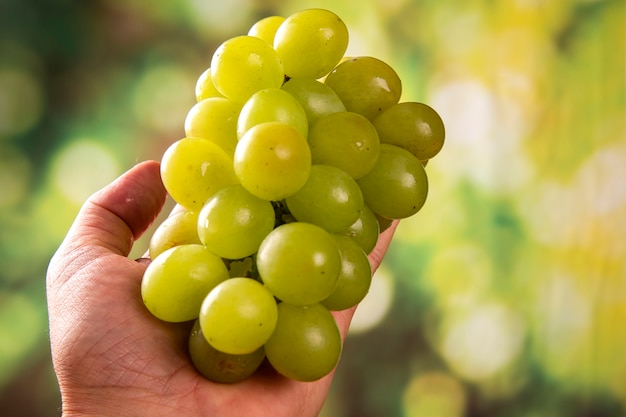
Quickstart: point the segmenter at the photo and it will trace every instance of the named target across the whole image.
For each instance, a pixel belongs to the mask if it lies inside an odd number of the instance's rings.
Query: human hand
[[[139,164],[89,199],[82,208],[68,234],[50,263],[47,276],[47,290],[52,358],[61,391],[63,416],[152,416],[269,416],[274,417],[317,416],[324,402],[333,377],[332,373],[317,381],[306,383],[291,380],[269,370],[257,373],[245,381],[235,384],[216,384],[201,376],[192,365],[187,348],[190,326],[161,322],[150,314],[143,304],[140,292],[141,281],[147,260],[132,261],[128,256],[133,244],[154,220],[162,208],[167,194],[160,180],[159,163],[151,161]],[[382,236],[369,258],[374,270],[378,267],[389,246],[397,221]],[[355,308],[333,313],[344,338]]]

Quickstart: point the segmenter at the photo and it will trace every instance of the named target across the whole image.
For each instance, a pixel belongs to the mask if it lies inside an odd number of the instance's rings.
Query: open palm
[[[186,348],[190,325],[165,323],[153,317],[143,305],[140,293],[140,282],[148,261],[135,261],[127,258],[133,243],[154,220],[163,206],[166,194],[160,179],[158,162],[148,161],[138,165],[88,200],[49,266],[47,281],[52,357],[62,396],[64,416],[223,416],[270,416],[274,417],[317,416],[325,400],[332,378],[332,374],[312,383],[297,382],[278,375],[269,368],[240,383],[230,385],[213,383],[200,375],[193,367]],[[393,227],[381,236],[380,242],[370,257],[374,270],[380,263],[393,233]],[[353,313],[352,309],[334,314],[344,337]]]

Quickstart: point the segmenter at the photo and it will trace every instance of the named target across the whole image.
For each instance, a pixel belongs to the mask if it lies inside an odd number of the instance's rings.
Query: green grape
[[[323,164],[335,166],[343,170],[355,179],[362,177],[370,171],[378,159],[380,144],[378,134],[370,121],[360,114],[352,112],[336,112],[319,118],[311,128],[308,140],[311,151],[313,164]]]
[[[422,161],[426,161],[438,154],[444,144],[445,132],[443,121],[436,111],[426,104],[414,102],[403,102],[391,106],[382,112],[373,122],[379,134],[381,142],[399,146],[409,151]]]
[[[307,181],[311,167],[311,158],[309,146],[305,138],[294,128],[286,124],[278,122],[265,122],[249,129],[237,144],[234,157],[234,169],[237,177],[244,188],[254,195],[262,199],[273,201],[281,200],[299,190]]]
[[[265,358],[265,353],[262,347],[251,353],[240,355],[234,355],[221,352],[212,347],[207,341],[202,331],[198,320],[196,320],[190,333],[189,338],[189,351],[192,362],[197,370],[206,378],[214,382],[221,383],[236,383],[244,380],[251,376],[260,366]]]
[[[223,258],[230,259],[238,259],[246,257],[256,252],[260,244],[267,234],[273,229],[275,218],[274,211],[271,202],[257,198],[251,194],[240,185],[236,185],[222,188],[208,200],[198,215],[197,232],[200,240],[211,252]]]
[[[248,35],[260,38],[267,42],[268,44],[273,45],[276,32],[278,28],[284,21],[286,17],[280,16],[268,16],[256,22],[249,30]]]
[[[202,303],[209,292],[220,283],[229,278],[228,270],[221,259],[207,250],[202,244],[187,244],[170,248],[153,259],[145,271],[141,284],[141,293],[143,301],[147,308],[155,317],[168,322],[182,322],[192,320],[198,317]]]
[[[336,287],[338,277],[341,267],[341,259],[337,248],[330,234],[320,227],[312,224],[300,222],[294,222],[281,225],[276,228],[264,239],[257,253],[257,268],[262,281],[271,292],[280,300],[296,305],[308,305],[316,303],[328,297]]]
[[[257,281],[249,278],[235,277],[222,282],[213,289],[206,297],[202,303],[199,318],[201,329],[208,343],[216,349],[225,353],[238,355],[251,353],[262,347],[269,338],[274,330],[277,319],[277,308],[276,301],[267,288]]]
[[[371,285],[372,271],[370,263],[366,253],[356,242],[347,236],[341,235],[333,235],[341,257],[342,267],[339,275],[337,287],[330,296],[320,303],[330,310],[338,311],[347,309],[355,306],[362,301],[367,294]]]
[[[343,234],[353,239],[368,255],[373,250],[377,243],[380,231],[378,220],[376,216],[368,206],[364,205],[360,212],[359,218],[350,226],[346,230],[342,231]]]
[[[159,224],[150,238],[148,252],[151,259],[155,258],[160,254],[169,248],[186,244],[200,244],[201,242],[198,236],[197,229],[197,222],[198,214],[187,210],[183,210],[175,213],[168,217]]]
[[[390,219],[382,216],[378,214],[375,214],[379,227],[379,232],[381,233],[388,229],[392,224],[394,219]]]
[[[290,94],[282,89],[274,88],[260,90],[253,94],[248,101],[244,104],[237,122],[237,137],[241,138],[247,130],[256,125],[266,122],[281,122],[289,125],[293,127],[306,139],[308,135],[308,122],[306,114],[299,102]]]
[[[207,68],[198,78],[195,87],[195,95],[198,102],[208,98],[215,97],[224,97],[215,87],[212,80],[210,68]]]
[[[347,110],[361,114],[370,120],[375,119],[381,112],[399,101],[402,90],[401,80],[395,71],[386,63],[374,57],[363,56],[345,60],[329,73],[325,80],[325,84],[332,88],[342,100]]]
[[[411,153],[395,145],[381,144],[380,156],[375,166],[368,174],[357,181],[363,193],[365,202],[376,214],[389,219],[399,219],[408,217],[419,211],[425,202],[428,191],[428,179],[422,163]]]
[[[212,80],[217,90],[226,97],[242,103],[257,91],[267,88],[278,88],[283,84],[284,76],[282,64],[275,50],[264,40],[251,36],[237,36],[222,43],[216,50],[212,57],[210,67]]]
[[[234,172],[232,159],[217,144],[202,138],[183,138],[170,145],[163,155],[161,163],[161,175],[164,186],[172,198],[183,207],[192,211],[199,211],[207,200],[216,192],[226,186],[238,184],[238,180]]]
[[[317,304],[301,307],[282,302],[278,307],[278,321],[274,332],[265,346],[266,357],[275,370],[287,377],[295,380],[308,382],[317,380],[327,375],[337,366],[342,350],[342,342],[341,335],[334,318],[324,306]]]
[[[242,106],[238,103],[229,99],[221,97],[214,97],[202,100],[197,103],[191,108],[186,117],[184,124],[185,133],[187,137],[197,137],[206,139],[215,143],[223,149],[228,155],[232,157],[237,143],[237,122]]]
[[[309,126],[313,125],[318,118],[325,115],[346,110],[344,104],[335,92],[329,87],[317,80],[308,78],[292,78],[283,84],[282,89],[288,92],[300,103],[304,110],[308,120]]]
[[[348,30],[344,22],[336,15],[328,10],[320,9],[308,9],[293,14],[287,17],[276,32],[273,45],[284,67],[285,73],[289,78],[308,78],[317,79],[328,73],[340,60],[347,49],[349,38]]]
[[[330,232],[339,232],[344,230],[356,221],[364,204],[361,190],[355,180],[339,168],[326,165],[312,165],[308,180],[302,188],[295,193],[285,199],[288,208],[291,213],[298,221],[311,223],[321,227]]]

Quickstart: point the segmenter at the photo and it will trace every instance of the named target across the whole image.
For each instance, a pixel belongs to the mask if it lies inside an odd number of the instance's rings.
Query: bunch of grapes
[[[329,10],[308,9],[286,17],[274,16],[259,20],[246,35],[228,39],[215,50],[208,69],[199,77],[195,90],[197,101],[184,120],[185,137],[172,144],[162,156],[161,173],[163,184],[180,209],[161,223],[150,240],[149,254],[152,260],[143,277],[141,289],[144,304],[155,317],[168,322],[194,322],[189,339],[189,354],[198,371],[212,381],[227,383],[238,382],[253,374],[265,359],[279,374],[301,381],[313,381],[326,375],[335,368],[342,350],[342,337],[331,312],[356,306],[369,291],[372,271],[368,258],[381,232],[395,219],[407,218],[420,210],[427,196],[428,183],[424,165],[442,149],[445,128],[439,115],[424,103],[400,102],[401,82],[396,72],[386,63],[370,56],[344,57],[349,42],[346,24]]]

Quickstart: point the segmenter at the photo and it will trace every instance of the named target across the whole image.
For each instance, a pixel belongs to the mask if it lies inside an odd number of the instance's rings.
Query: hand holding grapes
[[[235,384],[215,384],[200,375],[190,361],[187,345],[190,330],[183,325],[162,322],[149,313],[143,304],[140,293],[141,280],[147,263],[126,258],[134,242],[157,216],[165,200],[166,193],[159,176],[159,163],[145,162],[138,165],[88,200],[50,264],[47,280],[52,356],[62,395],[64,416],[146,416],[176,415],[195,416],[314,416],[318,414],[329,389],[332,374],[312,383],[302,383],[280,376],[270,369],[262,369],[252,377]],[[370,256],[373,268],[378,266],[388,247],[396,223],[380,236],[377,246]],[[333,313],[344,337],[354,309]]]

